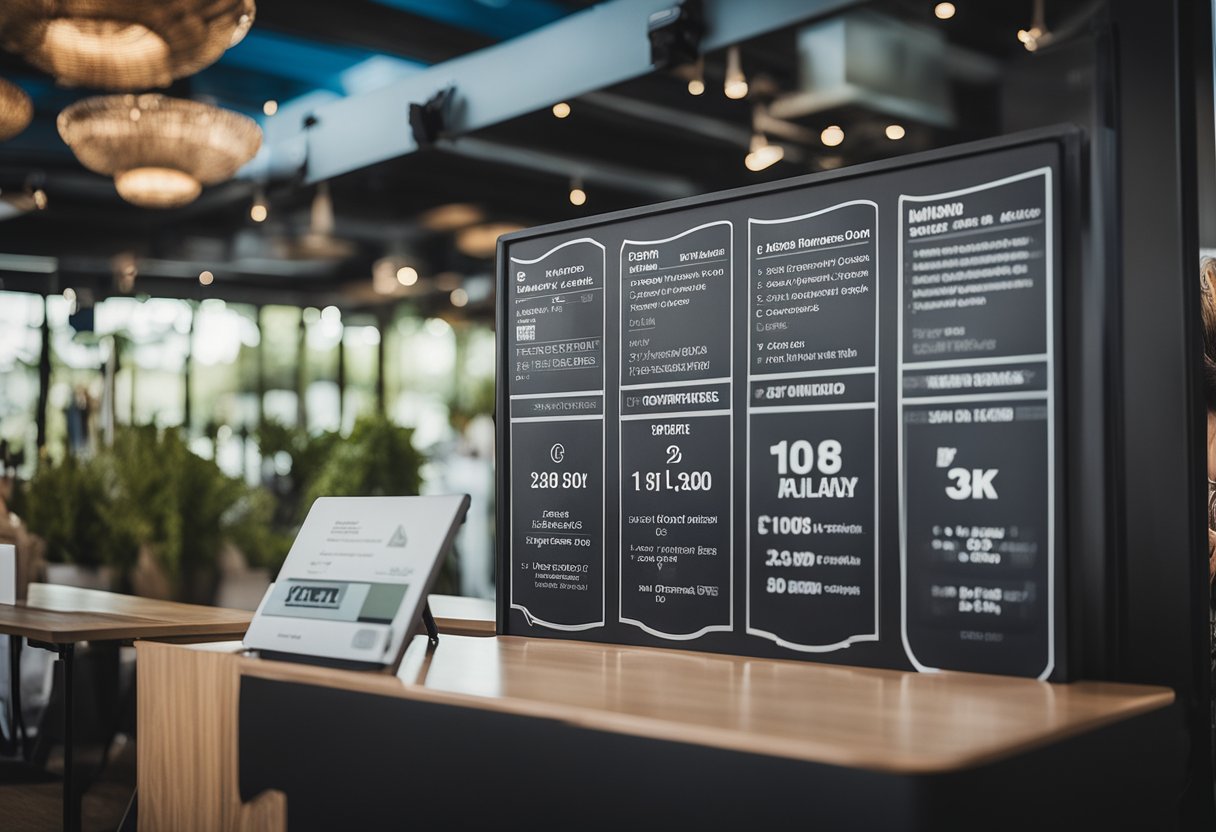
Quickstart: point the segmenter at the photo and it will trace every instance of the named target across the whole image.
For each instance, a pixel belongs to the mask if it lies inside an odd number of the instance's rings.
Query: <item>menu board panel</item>
[[[910,660],[919,668],[995,670],[1047,677],[1054,666],[1053,616],[1040,613],[1051,600],[1053,580],[1054,418],[1052,299],[1053,279],[1052,168],[1046,167],[944,193],[900,196],[901,426],[902,455],[901,563],[905,584],[903,636]]]
[[[994,142],[510,235],[499,244],[501,632],[925,670],[953,669],[1065,679],[1063,623],[1055,619],[1062,575],[1059,411],[1062,240],[1061,177],[1073,132]]]

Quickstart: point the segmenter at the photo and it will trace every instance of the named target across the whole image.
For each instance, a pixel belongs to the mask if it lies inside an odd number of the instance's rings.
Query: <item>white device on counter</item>
[[[468,495],[402,497],[319,497],[312,506],[273,585],[267,590],[245,636],[244,647],[265,653],[396,669],[420,619],[429,591],[470,505]]]
[[[13,544],[0,544],[0,604],[16,604],[16,579],[16,550]]]

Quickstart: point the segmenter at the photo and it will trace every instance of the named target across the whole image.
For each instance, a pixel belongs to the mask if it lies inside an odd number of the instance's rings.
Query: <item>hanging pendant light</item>
[[[256,8],[252,0],[46,0],[4,0],[0,5],[0,46],[25,58],[29,63],[55,77],[60,84],[111,90],[131,90],[168,86],[173,80],[194,74],[215,62],[226,50],[240,41],[252,26]]]
[[[82,165],[95,172],[114,177],[116,188],[124,199],[139,206],[153,208],[179,207],[196,199],[204,185],[215,185],[228,179],[255,155],[261,144],[261,130],[251,118],[230,111],[197,102],[154,94],[105,96],[82,99],[64,110],[58,118],[58,131]]]
[[[0,78],[0,141],[5,141],[21,133],[31,123],[33,112],[33,106],[30,98],[20,87]]]

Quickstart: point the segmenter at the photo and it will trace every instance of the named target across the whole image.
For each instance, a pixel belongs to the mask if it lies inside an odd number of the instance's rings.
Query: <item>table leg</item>
[[[9,673],[10,695],[9,700],[12,704],[12,738],[17,744],[17,751],[21,754],[21,758],[29,763],[29,747],[26,741],[26,718],[21,709],[21,647],[24,640],[21,636],[9,636]]]
[[[78,832],[80,828],[81,797],[78,791],[74,767],[74,645],[69,643],[60,646],[59,657],[63,669],[64,745],[63,814],[63,827],[66,832]]]

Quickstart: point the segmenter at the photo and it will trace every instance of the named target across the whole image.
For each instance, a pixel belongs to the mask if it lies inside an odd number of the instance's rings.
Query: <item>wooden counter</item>
[[[899,776],[947,774],[993,763],[1171,705],[1174,693],[1164,688],[1084,682],[1060,686],[1029,680],[955,673],[921,674],[518,637],[474,638],[446,635],[431,654],[420,637],[412,643],[397,677],[266,661],[236,654],[237,645],[180,646],[139,643],[140,829],[206,829],[208,817],[229,828],[276,828],[282,794],[264,793],[250,806],[241,807],[237,787],[237,741],[234,711],[242,681],[265,680],[560,723],[590,731]],[[187,782],[210,782],[205,799],[180,788],[180,776]],[[212,772],[189,771],[210,761]]]

